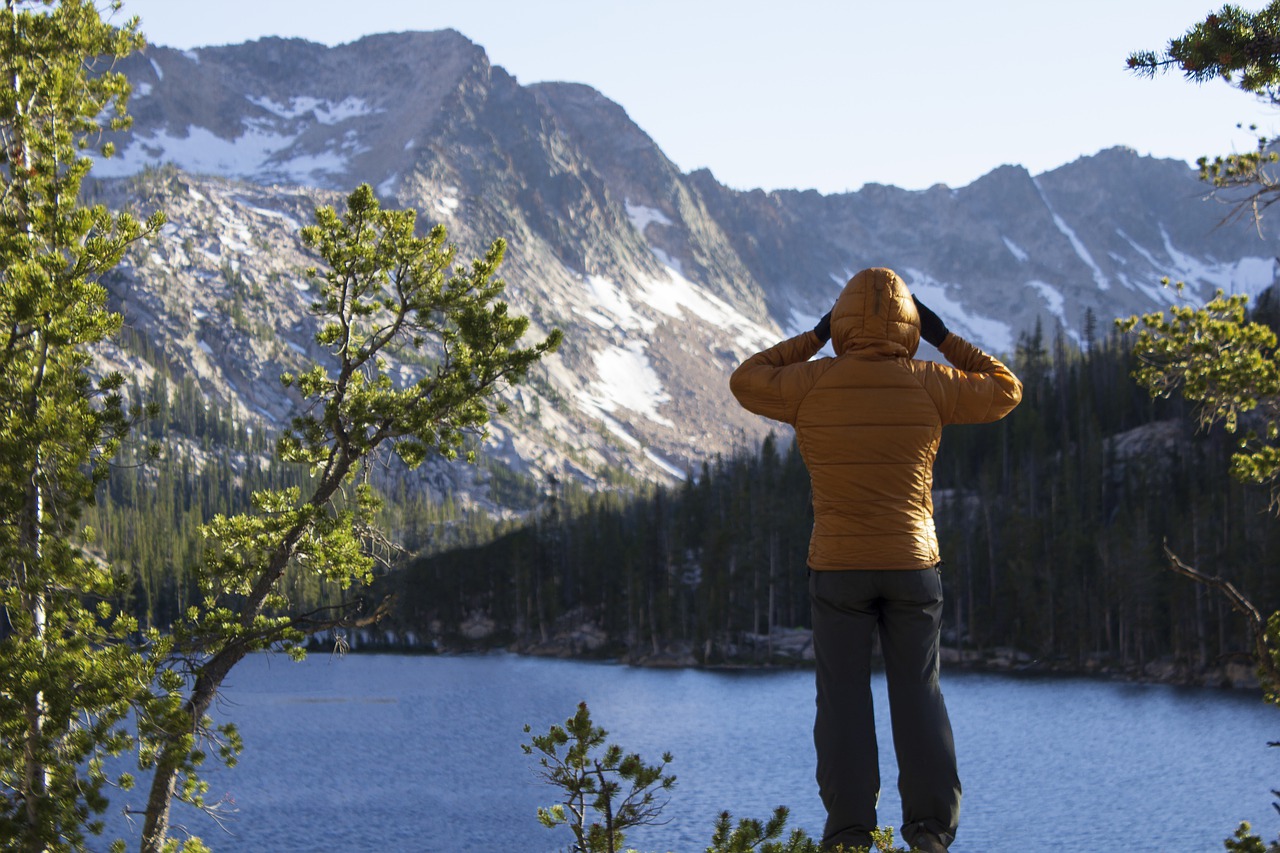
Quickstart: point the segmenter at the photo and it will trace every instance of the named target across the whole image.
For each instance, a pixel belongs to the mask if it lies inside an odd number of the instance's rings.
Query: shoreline
[[[498,636],[445,638],[439,635],[424,643],[412,633],[402,636],[392,632],[361,632],[346,638],[351,653],[383,653],[452,656],[501,652],[529,657],[539,657],[658,669],[695,669],[724,672],[764,672],[772,670],[813,669],[814,663],[807,629],[787,629],[771,642],[748,634],[743,644],[710,646],[700,661],[690,644],[682,643],[642,654],[605,642],[584,642],[582,637],[559,636],[544,642],[498,641]],[[1134,684],[1163,684],[1168,686],[1261,691],[1253,663],[1237,659],[1202,667],[1164,657],[1141,664],[1116,662],[1097,655],[1081,663],[1062,658],[1044,659],[1006,646],[976,650],[941,647],[941,671],[1036,677],[1082,678]],[[309,651],[332,649],[335,640],[317,634],[307,645]]]

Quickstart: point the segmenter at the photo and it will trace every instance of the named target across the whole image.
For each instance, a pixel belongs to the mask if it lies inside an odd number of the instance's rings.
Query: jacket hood
[[[894,271],[884,268],[871,268],[860,271],[851,278],[837,299],[832,310],[831,325],[833,349],[837,355],[855,351],[866,355],[890,358],[914,358],[920,339],[920,320],[906,283]]]

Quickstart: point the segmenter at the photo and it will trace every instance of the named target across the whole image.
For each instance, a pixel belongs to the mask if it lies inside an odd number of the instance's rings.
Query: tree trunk
[[[47,708],[43,692],[38,690],[29,700],[26,710],[27,728],[24,746],[24,761],[23,796],[28,826],[35,827],[38,821],[38,805],[47,791],[49,775],[41,757],[41,744]],[[24,586],[31,575],[40,573],[41,547],[41,522],[43,518],[43,495],[35,473],[29,482],[24,535],[26,558],[29,562],[24,569]],[[32,638],[41,649],[40,654],[43,659],[46,627],[46,602],[43,582],[37,581],[37,591],[23,598],[31,622]]]
[[[20,570],[25,588],[36,587],[36,592],[23,596],[23,603],[31,621],[32,638],[44,658],[47,612],[46,579],[41,577],[43,553],[44,493],[41,483],[42,457],[37,445],[28,483],[21,536],[24,564]],[[23,797],[28,827],[36,827],[38,819],[38,806],[48,788],[49,772],[41,757],[43,735],[47,706],[43,691],[38,690],[30,699],[26,709],[27,729],[23,749]],[[35,424],[47,361],[48,344],[38,327],[33,334],[34,349],[40,353],[32,374],[32,383],[25,406],[28,424]],[[22,97],[16,97],[13,124],[14,135],[13,148],[24,165],[32,162],[25,107]],[[11,168],[13,190],[27,235],[33,234],[33,225],[28,216],[28,186],[20,177],[21,170]],[[17,12],[13,0],[6,0],[5,6],[11,17],[9,54],[16,57],[20,37],[17,27]],[[11,68],[9,83],[15,94],[23,92],[22,78],[16,62]],[[34,574],[36,582],[30,583]]]
[[[199,736],[203,720],[227,675],[250,652],[252,640],[236,639],[227,643],[199,668],[191,694],[184,706],[182,730],[167,734],[152,780],[144,822],[140,853],[159,853],[167,839],[171,809],[182,765],[191,748],[185,741],[187,735]],[[246,599],[240,617],[240,624],[247,629],[262,611],[269,591],[284,573],[306,530],[306,522],[289,529],[280,542]],[[344,456],[336,463],[308,501],[313,506],[327,505],[353,463]]]
[[[167,840],[173,799],[176,795],[181,766],[189,751],[184,745],[185,735],[199,736],[202,722],[230,670],[244,658],[248,651],[242,646],[230,646],[213,657],[199,672],[191,695],[183,709],[183,729],[168,736],[157,763],[149,794],[140,845],[140,853],[159,853]]]

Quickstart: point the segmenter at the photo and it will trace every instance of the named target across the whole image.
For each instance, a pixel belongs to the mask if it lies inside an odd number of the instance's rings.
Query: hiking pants
[[[870,846],[880,788],[879,766],[870,680],[873,634],[878,630],[883,652],[903,813],[902,840],[911,842],[929,832],[949,846],[956,833],[961,795],[951,727],[939,684],[939,634],[942,605],[941,577],[937,568],[907,571],[883,570],[811,571],[809,576],[817,691],[814,737],[817,755],[817,782],[828,816],[823,835],[824,848],[842,843],[849,847]]]

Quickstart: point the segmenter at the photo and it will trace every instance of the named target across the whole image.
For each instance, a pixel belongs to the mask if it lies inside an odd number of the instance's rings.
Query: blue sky
[[[1115,145],[1193,163],[1197,156],[1252,148],[1252,138],[1237,122],[1277,136],[1280,113],[1218,81],[1198,86],[1171,75],[1154,81],[1132,76],[1123,65],[1129,51],[1160,48],[1221,4],[1204,0],[1077,0],[1067,3],[1026,0],[844,0],[450,0],[125,0],[123,15],[139,15],[151,42],[179,48],[235,43],[275,34],[337,45],[376,32],[454,28],[484,48],[492,61],[526,83],[557,79],[591,85],[621,105],[683,171],[708,166],[720,181],[736,188],[854,190],[871,181],[918,190],[939,183],[962,187],[1001,164],[1021,164],[1036,174]],[[1266,4],[1249,0],[1238,5],[1255,10]]]

